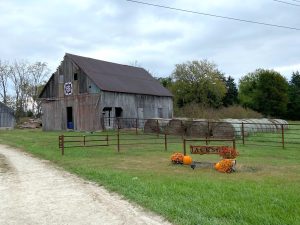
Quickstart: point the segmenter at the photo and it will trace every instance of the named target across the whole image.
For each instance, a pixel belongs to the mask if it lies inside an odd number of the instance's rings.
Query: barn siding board
[[[158,117],[157,112],[157,108],[162,108],[164,113],[164,118],[172,118],[173,108],[173,100],[168,97],[151,96],[143,95],[122,93],[112,92],[102,92],[102,98],[101,102],[102,106],[102,111],[104,107],[121,107],[123,110],[123,116],[121,117],[128,118],[138,118],[137,112],[138,108],[143,108],[144,114],[143,118],[149,118]]]
[[[15,122],[14,111],[2,103],[0,101],[0,128],[7,128],[11,129],[14,128],[15,124]]]
[[[92,96],[88,95],[80,95],[76,96],[72,96],[61,99],[54,101],[43,102],[43,130],[47,131],[52,130],[67,130],[67,107],[72,107],[73,113],[73,121],[75,130],[83,131],[98,130],[102,130],[101,123],[101,119],[99,111],[99,103],[100,95],[96,95]]]

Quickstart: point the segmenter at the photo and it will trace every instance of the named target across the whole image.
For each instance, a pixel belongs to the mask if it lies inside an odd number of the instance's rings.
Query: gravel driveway
[[[154,225],[169,224],[164,219],[126,201],[119,196],[115,194],[110,193],[103,188],[93,183],[84,180],[76,176],[66,172],[47,161],[35,158],[26,153],[16,149],[2,145],[0,145],[0,224],[7,225],[14,224],[18,225],[53,224],[57,224],[61,225],[66,224],[80,224],[84,225],[93,224],[109,225],[120,224],[129,224],[127,225],[144,224]]]

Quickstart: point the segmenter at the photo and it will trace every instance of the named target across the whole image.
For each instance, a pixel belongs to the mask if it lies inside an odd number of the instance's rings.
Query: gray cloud
[[[104,60],[127,64],[136,60],[144,67],[152,72],[157,76],[167,76],[171,74],[175,64],[184,62],[188,60],[208,59],[214,61],[225,74],[233,76],[237,79],[243,75],[258,68],[275,68],[289,77],[292,71],[299,68],[300,60],[298,56],[300,48],[300,31],[295,31],[244,23],[144,6],[121,0],[99,1],[94,0],[42,1],[0,1],[0,27],[1,31],[0,40],[1,59],[27,59],[33,61],[39,60],[48,62],[52,70],[57,67],[65,52],[98,58]],[[300,27],[300,18],[299,8],[287,6],[270,1],[248,0],[209,1],[185,0],[170,1],[164,0],[155,0],[151,3],[161,4],[210,13],[296,27]]]

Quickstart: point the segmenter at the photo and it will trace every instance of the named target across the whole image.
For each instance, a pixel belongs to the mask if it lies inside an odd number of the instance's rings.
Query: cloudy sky
[[[6,60],[25,59],[31,62],[40,61],[47,62],[52,72],[56,69],[66,52],[123,64],[132,64],[136,61],[141,66],[152,72],[155,76],[162,77],[170,76],[176,64],[192,60],[207,59],[217,64],[219,69],[227,75],[231,75],[237,80],[242,76],[259,68],[274,69],[280,72],[289,79],[293,71],[300,70],[300,30],[292,30],[245,23],[142,5],[122,0],[25,0],[0,0],[0,60]],[[292,0],[282,0],[299,6],[285,4],[271,0],[146,0],[141,0],[145,2],[194,11],[292,27],[300,28],[300,1]]]

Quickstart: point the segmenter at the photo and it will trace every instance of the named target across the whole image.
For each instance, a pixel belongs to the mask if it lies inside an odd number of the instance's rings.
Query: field
[[[44,132],[37,130],[0,131],[0,142],[6,144],[20,148],[41,158],[49,160],[69,171],[87,179],[94,181],[112,191],[122,194],[125,198],[161,215],[174,224],[219,224],[270,224],[274,225],[293,224],[300,224],[300,148],[296,146],[288,148],[248,146],[236,145],[240,154],[237,160],[237,172],[230,174],[222,174],[210,168],[197,168],[193,170],[187,166],[170,164],[170,155],[176,151],[182,151],[182,143],[168,144],[168,151],[164,151],[164,145],[149,144],[145,145],[124,145],[118,154],[116,146],[81,148],[70,148],[65,150],[65,155],[61,156],[58,146],[58,136],[62,133],[54,132]],[[207,162],[216,162],[221,158],[216,155],[193,155],[193,160]],[[64,135],[84,135],[84,133],[68,133]],[[143,135],[138,136],[143,139]]]

